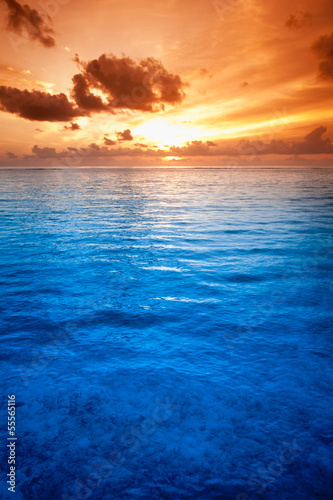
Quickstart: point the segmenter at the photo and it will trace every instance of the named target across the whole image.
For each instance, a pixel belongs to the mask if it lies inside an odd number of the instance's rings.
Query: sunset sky
[[[28,0],[27,4],[11,0],[1,0],[0,118],[1,130],[0,166],[35,166],[136,165],[197,165],[201,166],[274,165],[331,165],[333,156],[333,0],[223,0],[217,1],[195,0],[79,0]]]

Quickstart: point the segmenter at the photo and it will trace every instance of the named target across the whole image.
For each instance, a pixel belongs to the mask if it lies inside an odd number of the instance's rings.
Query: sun
[[[163,160],[170,161],[180,161],[182,158],[174,156],[168,156],[162,159],[165,159]]]
[[[157,118],[144,122],[135,129],[135,135],[142,135],[147,141],[156,143],[159,147],[163,148],[163,146],[181,145],[193,138],[194,134],[189,128],[181,124],[175,123],[175,124],[163,118]]]

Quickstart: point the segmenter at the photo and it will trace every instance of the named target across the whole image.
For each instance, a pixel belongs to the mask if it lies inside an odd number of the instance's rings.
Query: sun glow
[[[173,145],[178,146],[182,145],[186,142],[194,139],[197,135],[197,131],[188,127],[188,125],[176,124],[171,123],[165,119],[157,118],[145,122],[136,127],[135,132],[136,135],[142,135],[147,141],[156,143],[160,148],[168,147]]]

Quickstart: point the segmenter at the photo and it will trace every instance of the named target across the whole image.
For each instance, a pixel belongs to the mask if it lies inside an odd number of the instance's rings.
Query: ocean
[[[333,168],[151,168],[1,169],[1,374],[2,388],[1,411],[3,476],[0,487],[0,498],[15,498],[8,489],[7,396],[16,396],[15,499],[195,500],[331,499],[333,487],[332,367],[333,201]]]

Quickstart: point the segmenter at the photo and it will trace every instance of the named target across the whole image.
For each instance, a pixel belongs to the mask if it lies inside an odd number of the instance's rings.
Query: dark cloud
[[[90,91],[88,83],[84,76],[80,74],[76,74],[72,79],[74,86],[71,95],[76,102],[79,107],[85,111],[85,114],[89,114],[92,112],[96,112],[107,111],[108,107],[105,105],[100,97],[93,94]]]
[[[105,145],[109,146],[113,146],[117,144],[116,141],[114,141],[110,139],[109,139],[106,137],[104,137],[104,141]]]
[[[305,136],[303,140],[299,141],[292,141],[278,140],[274,139],[267,143],[259,138],[247,139],[241,140],[236,146],[224,145],[220,147],[210,147],[215,143],[198,141],[187,142],[184,146],[180,147],[170,146],[168,154],[174,156],[224,156],[228,155],[233,156],[258,156],[270,154],[279,155],[295,155],[306,154],[310,155],[317,154],[333,154],[333,146],[332,141],[328,138],[322,138],[327,131],[327,127],[320,126]]]
[[[297,30],[299,29],[310,25],[312,21],[312,17],[310,13],[308,12],[296,12],[295,14],[291,14],[285,23],[286,27]]]
[[[245,82],[242,83],[241,87],[244,88],[248,87],[249,85],[249,83],[245,81]]]
[[[146,144],[142,143],[136,143],[134,144],[136,147],[143,148],[147,148],[148,146]]]
[[[100,146],[96,143],[92,143],[87,147],[78,148],[74,147],[69,147],[65,150],[58,152],[54,148],[46,147],[40,147],[36,145],[32,148],[33,155],[25,155],[25,158],[35,159],[33,158],[44,159],[55,159],[65,161],[65,164],[71,165],[76,164],[80,164],[86,157],[105,158],[109,158],[121,156],[132,157],[148,156],[153,157],[162,157],[167,156],[166,152],[161,150],[156,151],[149,148],[144,151],[140,148],[125,148],[121,147],[110,149],[105,146]]]
[[[279,155],[283,154],[292,155],[308,154],[306,155],[323,154],[333,154],[333,144],[329,138],[324,139],[322,136],[327,132],[327,127],[323,126],[320,126],[305,136],[303,140],[299,141],[272,140],[268,143],[265,143],[259,139],[247,140],[242,140],[237,147],[237,151],[239,154],[250,155],[265,155],[270,154]]]
[[[49,16],[42,15],[35,9],[26,4],[22,5],[15,0],[0,0],[7,5],[8,9],[7,29],[19,35],[23,35],[24,29],[31,40],[37,40],[43,45],[48,48],[55,46],[55,41],[53,37],[54,33]]]
[[[156,112],[164,109],[165,104],[174,105],[181,102],[185,96],[184,89],[185,85],[179,76],[169,73],[164,67],[161,62],[153,58],[149,58],[142,60],[138,63],[128,57],[119,58],[111,54],[109,55],[104,54],[97,58],[86,63],[79,60],[77,55],[75,61],[81,69],[81,73],[74,76],[73,80],[74,86],[72,94],[78,105],[89,112],[111,111],[117,108]],[[107,102],[103,102],[102,98],[93,94],[93,90],[101,91],[104,95]]]
[[[40,158],[55,158],[62,154],[56,152],[55,148],[46,147],[42,148],[39,148],[36,144],[32,149],[33,154],[37,157]]]
[[[17,157],[15,154],[11,152],[8,152],[6,153],[8,158],[12,159],[16,159]]]
[[[68,146],[66,150],[58,152],[52,147],[40,147],[36,145],[32,148],[33,155],[25,156],[26,159],[59,159],[67,165],[79,165],[88,157],[102,158],[129,157],[135,158],[144,157],[155,158],[178,157],[185,161],[186,157],[190,158],[203,157],[228,158],[232,161],[239,159],[248,163],[256,158],[259,162],[262,155],[273,155],[277,157],[286,156],[300,158],[304,155],[333,155],[333,142],[328,138],[324,139],[323,136],[327,131],[326,127],[320,126],[305,136],[303,140],[297,141],[272,140],[266,144],[259,139],[245,139],[233,146],[225,145],[218,147],[210,147],[207,143],[212,141],[191,141],[180,147],[172,146],[167,149],[153,149],[154,146],[137,147],[132,148],[126,147],[110,148],[93,143],[86,147],[77,148]],[[14,158],[12,155],[7,157]]]
[[[323,79],[329,79],[329,80],[333,79],[333,32],[329,35],[324,35],[319,38],[312,46],[312,48],[318,57],[321,61],[319,65],[319,69],[320,75]]]
[[[120,141],[132,141],[133,139],[133,137],[131,133],[130,129],[127,129],[122,132],[116,132],[117,139]]]
[[[180,147],[172,146],[170,148],[170,152],[172,156],[206,156],[215,155],[215,150],[214,152],[209,148],[217,146],[211,141],[207,141],[205,142],[197,140],[193,140],[195,141],[187,142],[185,146]]]
[[[323,139],[323,135],[327,132],[327,127],[323,126],[320,126],[305,136],[304,140],[299,144],[299,152],[295,154],[320,154],[329,153],[327,154],[333,153],[333,146],[331,141],[329,138]],[[297,144],[295,149],[297,150]]]
[[[69,130],[73,131],[80,130],[81,128],[79,124],[77,123],[72,122],[69,126],[64,126],[64,130]]]
[[[91,143],[89,146],[90,149],[96,152],[100,151],[101,147],[100,149],[100,146],[95,143]]]
[[[74,156],[83,158],[89,156],[94,156],[98,157],[101,156],[105,156],[105,152],[109,150],[105,147],[101,147],[95,143],[92,143],[87,147],[78,148],[74,147],[67,147],[67,149],[59,152],[57,152],[55,148],[49,147],[44,147],[40,148],[37,144],[32,149],[33,156],[31,156],[32,158],[36,157],[42,159],[66,159],[72,160]]]
[[[199,76],[203,78],[206,77],[212,78],[213,75],[205,68],[201,68],[199,71]]]
[[[34,90],[30,92],[26,90],[22,91],[16,88],[4,86],[0,86],[0,109],[17,115],[23,118],[34,121],[48,121],[52,122],[59,121],[71,121],[74,117],[79,116],[79,112],[68,99],[66,95],[62,93],[54,95],[44,92]]]
[[[48,121],[69,121],[78,116],[89,116],[93,113],[105,112],[113,114],[119,109],[129,109],[156,112],[163,109],[165,104],[175,104],[181,101],[185,96],[183,89],[184,85],[179,76],[168,73],[160,62],[152,58],[146,59],[137,64],[131,59],[126,57],[120,58],[103,55],[97,59],[84,63],[80,62],[77,55],[75,61],[83,71],[73,76],[73,87],[71,91],[72,103],[64,93],[55,95],[45,92],[34,90],[30,91],[26,90],[22,91],[14,87],[0,86],[0,109],[29,120]],[[133,140],[129,131],[119,132],[118,140]],[[78,130],[78,124],[66,128],[66,130]]]

